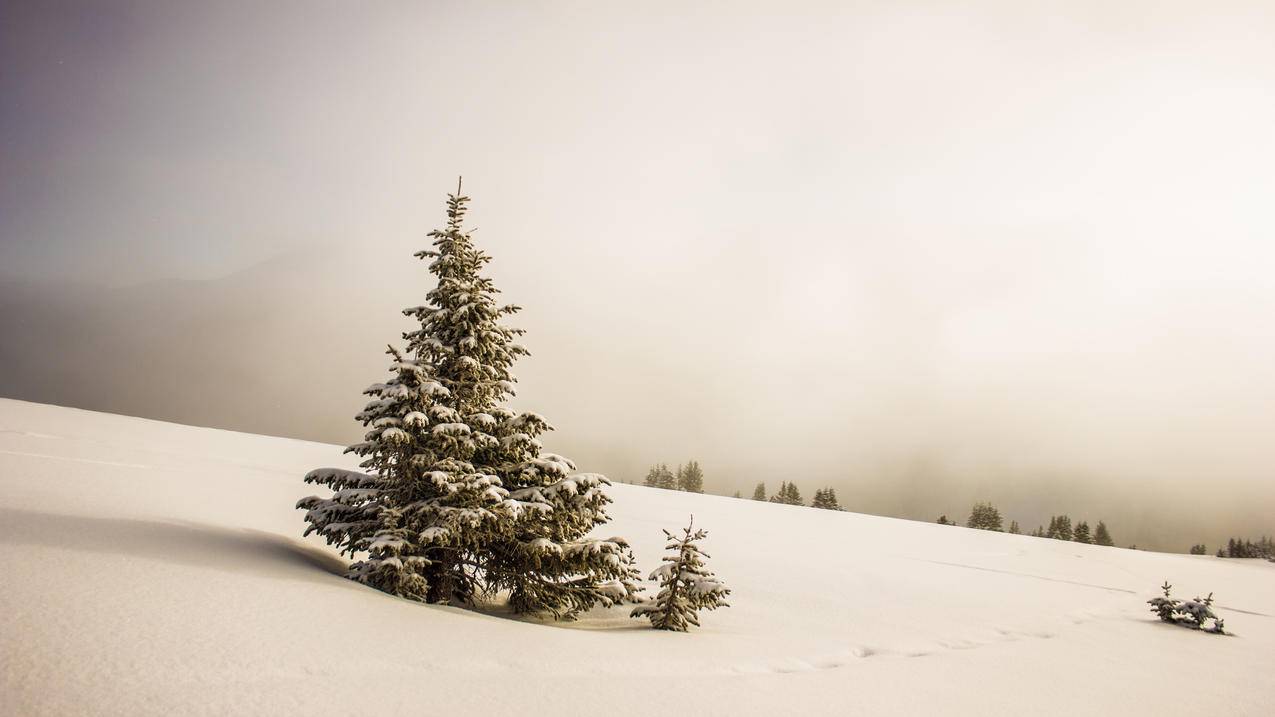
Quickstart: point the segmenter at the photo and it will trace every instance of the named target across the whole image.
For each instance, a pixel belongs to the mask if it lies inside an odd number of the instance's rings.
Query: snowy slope
[[[686,635],[654,631],[620,611],[598,612],[573,625],[544,624],[396,600],[336,577],[340,563],[321,543],[299,540],[302,522],[293,502],[311,491],[299,479],[310,467],[351,464],[334,446],[184,426],[0,399],[0,538],[6,565],[0,584],[0,714],[348,714],[401,709],[401,714],[689,714],[1275,715],[1275,564],[1129,551],[881,518],[617,485],[607,532],[631,539],[645,573],[660,559],[661,527],[680,528],[691,511],[709,532],[710,566],[733,587],[732,608],[704,615],[704,628]],[[1158,623],[1143,604],[1167,578],[1181,597],[1214,591],[1233,636],[1218,637]]]

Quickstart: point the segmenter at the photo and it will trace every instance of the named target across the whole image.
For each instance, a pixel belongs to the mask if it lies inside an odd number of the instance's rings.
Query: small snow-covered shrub
[[[1213,599],[1212,592],[1203,600],[1197,597],[1191,600],[1179,601],[1171,596],[1172,585],[1166,582],[1162,587],[1164,595],[1146,601],[1151,605],[1151,609],[1162,621],[1191,627],[1219,634],[1224,634],[1223,620],[1210,609]],[[1206,628],[1205,623],[1211,619],[1213,624]]]
[[[648,617],[654,628],[686,632],[690,625],[699,626],[697,611],[701,609],[711,610],[730,605],[723,600],[731,592],[724,583],[705,567],[704,560],[709,557],[695,543],[708,535],[704,530],[693,530],[693,516],[691,522],[680,537],[667,530],[663,530],[669,542],[665,547],[670,553],[648,579],[660,581],[660,590],[655,598],[634,608],[631,615],[635,617]]]

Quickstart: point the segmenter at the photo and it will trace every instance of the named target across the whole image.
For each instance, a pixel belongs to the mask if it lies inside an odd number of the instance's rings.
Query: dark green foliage
[[[1207,555],[1207,547],[1203,544],[1197,544],[1190,547],[1189,553],[1192,555]]]
[[[835,489],[829,487],[816,490],[811,506],[815,508],[841,511],[842,510],[835,493]]]
[[[753,493],[752,500],[759,501],[767,501],[767,496],[764,482],[759,482],[755,488]]]
[[[990,502],[981,502],[974,505],[967,523],[967,527],[1001,532],[1003,523],[1000,513]]]
[[[1021,532],[1018,522],[1016,520],[1012,520],[1007,531],[1011,534],[1020,534]]]
[[[634,608],[631,615],[635,617],[647,617],[656,629],[686,632],[691,625],[699,626],[698,611],[730,606],[723,599],[731,593],[724,583],[705,567],[704,560],[710,558],[695,543],[708,535],[704,530],[693,530],[693,518],[680,537],[664,529],[668,541],[666,548],[670,553],[648,579],[660,581],[660,588],[655,598]]]
[[[948,517],[944,514],[940,515],[936,522],[941,525],[956,525],[956,523],[947,518]]]

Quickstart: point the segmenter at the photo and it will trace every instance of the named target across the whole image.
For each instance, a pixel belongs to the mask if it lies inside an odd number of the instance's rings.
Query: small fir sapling
[[[1172,586],[1166,581],[1162,586],[1163,596],[1153,598],[1147,601],[1152,607],[1152,611],[1158,615],[1159,619],[1165,622],[1174,622],[1174,613],[1179,602],[1171,597],[1171,592]]]
[[[1204,600],[1197,597],[1191,600],[1179,601],[1171,596],[1172,586],[1166,581],[1162,586],[1163,596],[1158,596],[1147,601],[1151,606],[1151,610],[1162,621],[1174,624],[1180,624],[1218,634],[1224,634],[1224,622],[1212,610],[1213,596],[1211,592]],[[1212,626],[1206,628],[1205,623],[1209,620],[1213,621]]]
[[[680,536],[664,529],[668,542],[665,549],[670,553],[659,567],[650,574],[649,579],[660,581],[659,593],[651,600],[634,607],[632,617],[647,617],[655,629],[686,632],[691,625],[700,626],[697,613],[700,609],[709,610],[730,606],[723,600],[731,592],[722,581],[706,568],[704,560],[710,557],[695,544],[707,536],[706,531],[693,529],[693,517]]]

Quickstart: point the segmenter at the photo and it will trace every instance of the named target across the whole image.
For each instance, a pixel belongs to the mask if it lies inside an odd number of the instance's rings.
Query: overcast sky
[[[496,257],[491,271],[533,330],[520,400],[549,415],[571,447],[632,478],[649,462],[696,456],[740,485],[774,475],[831,483],[932,460],[963,476],[1062,475],[1163,486],[1185,500],[1201,488],[1270,500],[1275,445],[1275,3],[1265,2],[455,3],[7,2],[0,9],[0,274],[121,285],[171,278],[217,279],[294,251],[359,252],[370,265],[403,262],[441,218],[441,200],[464,173],[480,244]],[[426,286],[384,286],[363,274],[348,300],[393,324],[397,307],[418,303]],[[334,437],[300,424],[289,434]]]

